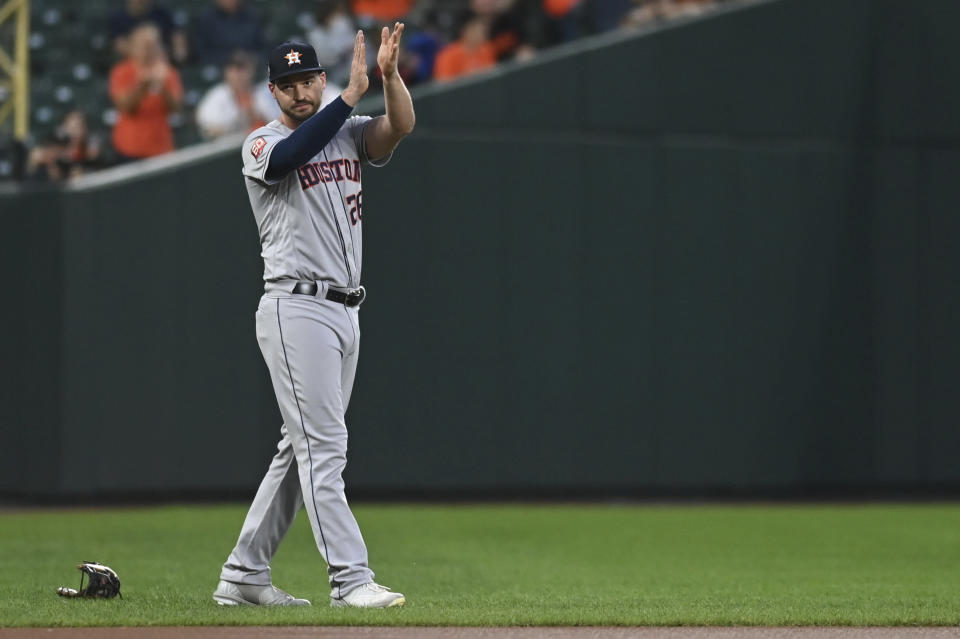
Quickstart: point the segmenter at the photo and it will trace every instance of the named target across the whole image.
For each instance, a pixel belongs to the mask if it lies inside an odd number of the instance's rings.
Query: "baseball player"
[[[361,282],[362,236],[362,172],[368,166],[384,166],[401,139],[412,131],[415,119],[411,97],[397,71],[398,51],[404,25],[396,22],[392,32],[384,26],[377,59],[383,78],[386,114],[375,118],[349,116],[368,86],[364,33],[357,32],[349,83],[342,95],[320,110],[326,76],[311,45],[294,41],[283,42],[269,56],[269,86],[282,112],[280,118],[252,132],[242,145],[243,174],[261,239],[265,287],[256,315],[257,339],[266,362],[283,419],[278,449],[251,505],[235,547],[225,563],[213,598],[220,605],[309,605],[309,601],[294,597],[272,585],[270,562],[302,504],[305,508],[319,550],[327,564],[332,606],[379,608],[405,605],[405,597],[374,582],[364,540],[345,498],[342,472],[346,464],[347,432],[344,417],[350,398],[357,363],[359,334],[358,309],[366,294]]]

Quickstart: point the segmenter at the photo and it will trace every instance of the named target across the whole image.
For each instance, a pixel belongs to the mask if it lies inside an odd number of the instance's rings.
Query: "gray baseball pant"
[[[257,338],[270,374],[283,419],[278,449],[248,512],[237,543],[223,567],[220,579],[238,583],[266,585],[271,583],[270,562],[301,505],[305,506],[318,548],[327,564],[332,597],[339,598],[358,586],[373,581],[365,543],[345,497],[342,473],[346,464],[347,434],[344,416],[350,398],[357,362],[360,335],[357,310],[322,298],[327,288],[321,285],[316,297],[290,294],[269,285],[256,313]]]

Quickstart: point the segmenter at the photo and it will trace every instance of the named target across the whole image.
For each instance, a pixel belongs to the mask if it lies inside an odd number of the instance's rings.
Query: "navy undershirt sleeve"
[[[276,180],[299,167],[320,152],[341,128],[353,109],[338,96],[335,100],[303,122],[287,137],[276,144],[270,156],[266,176],[269,180]]]

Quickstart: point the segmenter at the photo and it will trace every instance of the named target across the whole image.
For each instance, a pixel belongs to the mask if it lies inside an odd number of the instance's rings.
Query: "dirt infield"
[[[286,627],[134,627],[106,628],[34,628],[0,629],[0,639],[33,639],[43,637],[53,639],[80,639],[134,637],[146,639],[250,639],[264,637],[269,639],[343,638],[348,639],[943,639],[960,637],[960,628],[930,627],[864,628],[793,627],[787,628],[703,627],[635,628],[586,627]]]

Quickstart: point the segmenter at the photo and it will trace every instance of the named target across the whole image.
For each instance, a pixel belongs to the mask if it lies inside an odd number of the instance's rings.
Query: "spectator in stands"
[[[199,129],[205,138],[210,139],[233,133],[246,133],[262,126],[274,118],[274,112],[263,113],[259,112],[253,83],[255,70],[254,61],[246,52],[236,51],[224,67],[224,80],[210,89],[201,100],[196,109],[196,118]]]
[[[177,28],[169,11],[160,6],[155,6],[152,0],[124,0],[124,6],[113,11],[108,18],[109,32],[116,53],[120,59],[128,57],[129,36],[135,27],[146,22],[152,23],[160,29],[165,44],[171,52],[171,56],[175,62],[179,64],[185,61],[188,55],[188,42],[187,37],[183,30]]]
[[[355,25],[347,0],[318,0],[315,12],[311,19],[307,34],[307,40],[317,52],[318,61],[326,68],[327,80],[340,84],[348,81],[356,31]]]
[[[253,61],[246,52],[236,51],[224,67],[222,82],[212,87],[203,97],[196,108],[196,118],[198,126],[204,138],[210,139],[233,133],[248,132],[265,124],[266,120],[257,113],[253,87],[254,71]]]
[[[543,12],[545,20],[545,36],[548,44],[559,44],[586,35],[583,28],[583,20],[584,4],[583,0],[543,0]]]
[[[80,175],[99,166],[102,158],[101,143],[98,137],[90,134],[84,112],[80,110],[74,110],[69,112],[48,142],[33,149],[28,157],[27,172],[31,178],[59,181]]]
[[[435,59],[440,48],[440,39],[432,32],[425,30],[413,33],[407,38],[405,46],[401,53],[401,64],[407,73],[400,72],[407,87],[433,79]]]
[[[470,7],[473,12],[487,23],[489,38],[494,47],[498,62],[515,57],[528,58],[533,55],[534,49],[528,42],[526,34],[526,17],[524,13],[524,3],[513,0],[471,0]]]
[[[265,47],[264,23],[260,15],[241,0],[214,0],[214,4],[207,9],[198,20],[195,42],[198,60],[202,64],[211,64],[222,66],[235,51],[240,50],[248,51],[259,59],[263,54]]]
[[[423,18],[426,28],[407,37],[406,49],[412,59],[411,65],[414,70],[411,78],[404,76],[404,80],[409,85],[421,80],[437,77],[433,71],[441,44],[448,39],[444,33],[456,33],[456,28],[449,25],[468,23],[473,17],[485,24],[486,38],[492,46],[496,61],[512,59],[528,59],[536,53],[530,41],[530,24],[538,18],[542,18],[540,11],[540,0],[470,0],[468,9],[461,4],[442,4],[426,8]],[[445,54],[439,79],[445,79],[450,72],[446,65],[451,62],[451,51],[457,51],[457,56],[462,56],[463,52],[460,47],[453,47]],[[487,52],[482,51],[481,55],[485,57]],[[476,32],[482,31],[477,27]],[[485,61],[482,68],[487,66]]]
[[[457,26],[462,22],[464,11],[462,6],[443,2],[425,2],[419,9],[419,13],[416,17],[418,29],[411,29],[409,24],[404,36],[404,44],[398,62],[398,71],[408,87],[420,83],[427,82],[433,79],[435,59],[441,47],[453,38]],[[379,67],[374,72],[375,80],[379,73]]]
[[[414,4],[414,0],[351,0],[351,8],[360,25],[365,28],[371,28],[377,25],[391,24],[396,20],[404,18],[409,14]]]
[[[496,62],[496,48],[489,39],[487,21],[475,14],[471,14],[465,22],[460,31],[460,39],[442,48],[435,59],[434,70],[434,79],[441,81],[451,80],[461,76],[478,72],[494,66]]]
[[[119,63],[111,70],[109,84],[110,95],[118,112],[118,118],[113,131],[113,144],[120,161],[154,156],[174,150],[173,138],[168,116],[181,108],[183,91],[179,74],[168,64],[160,37],[159,29],[151,24],[142,24],[131,33],[128,59]]]

